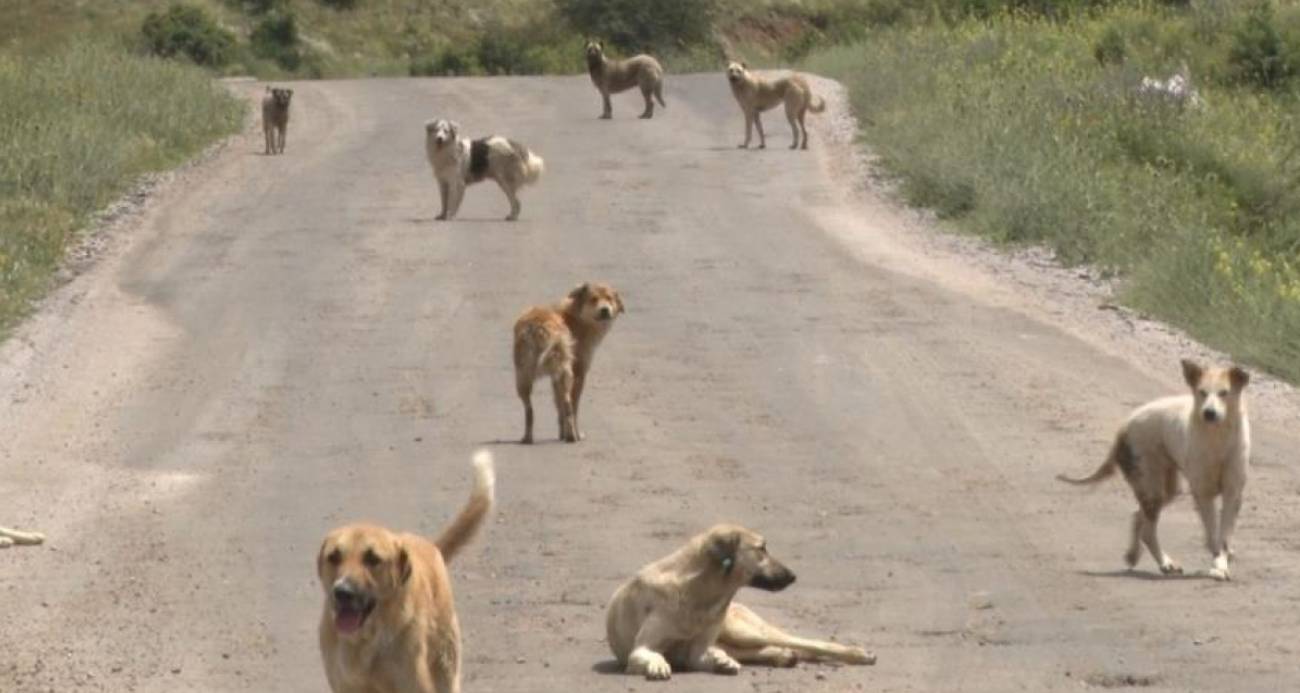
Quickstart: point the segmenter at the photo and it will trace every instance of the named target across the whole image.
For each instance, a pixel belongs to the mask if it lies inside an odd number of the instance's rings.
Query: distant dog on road
[[[744,663],[792,667],[799,659],[830,660],[853,664],[875,664],[875,657],[861,648],[791,636],[764,621],[751,610],[731,600],[744,585],[778,592],[795,581],[795,574],[768,553],[765,540],[755,532],[735,525],[718,525],[695,537],[671,555],[643,567],[638,574],[615,592],[607,609],[607,639],[612,652],[628,673],[659,680],[670,678],[673,668],[735,675]]]
[[[0,548],[7,548],[16,544],[21,545],[37,545],[43,543],[45,538],[44,535],[36,532],[26,532],[4,527],[0,527]]]
[[[514,324],[513,350],[517,390],[525,409],[525,431],[521,444],[533,443],[534,412],[531,401],[532,388],[536,380],[544,376],[550,376],[559,422],[559,436],[566,442],[575,442],[582,437],[578,425],[578,408],[595,350],[608,332],[617,316],[625,312],[624,305],[618,292],[607,285],[596,283],[585,283],[573,289],[559,305],[534,307],[524,312]]]
[[[495,135],[480,139],[471,140],[460,137],[458,124],[444,119],[426,121],[426,154],[439,188],[442,210],[436,218],[440,220],[452,220],[458,212],[467,186],[490,178],[499,185],[509,201],[511,210],[506,220],[517,220],[521,207],[517,194],[523,185],[537,183],[545,169],[543,159],[518,142]]]
[[[290,104],[293,93],[293,89],[268,87],[262,102],[262,120],[266,146],[265,155],[283,154],[285,145],[290,112]]]
[[[656,59],[648,55],[642,54],[623,60],[613,60],[605,56],[602,41],[588,41],[585,48],[586,58],[591,80],[601,94],[603,105],[602,119],[612,118],[610,95],[620,93],[634,87],[639,87],[645,101],[645,108],[640,117],[646,119],[653,118],[655,99],[661,106],[666,108],[662,93],[664,69]]]
[[[760,118],[762,112],[784,102],[786,115],[792,129],[793,139],[790,149],[802,148],[807,150],[808,140],[805,118],[807,112],[820,113],[825,110],[825,100],[813,96],[810,86],[802,76],[793,74],[770,81],[749,71],[743,62],[731,62],[727,68],[727,77],[733,94],[741,108],[745,119],[745,141],[739,148],[749,148],[753,130],[756,126],[760,141],[759,148],[765,148],[765,136]],[[802,145],[799,139],[802,131]]]
[[[1179,474],[1185,475],[1205,532],[1205,543],[1214,560],[1208,575],[1221,580],[1230,579],[1229,559],[1232,554],[1231,542],[1242,500],[1250,454],[1251,436],[1243,392],[1249,382],[1249,373],[1238,367],[1205,367],[1188,360],[1181,361],[1185,380],[1192,394],[1158,399],[1136,409],[1122,426],[1106,460],[1090,477],[1076,479],[1061,474],[1058,479],[1076,485],[1094,484],[1111,476],[1118,468],[1134,491],[1140,509],[1133,516],[1130,544],[1124,559],[1131,568],[1137,563],[1140,553],[1139,540],[1144,543],[1164,574],[1181,574],[1182,568],[1161,550],[1157,536],[1157,524],[1161,509],[1179,493]],[[1215,500],[1222,494],[1222,513],[1216,518]]]
[[[326,597],[319,627],[319,643],[327,680],[333,693],[460,693],[461,636],[446,565],[474,536],[493,505],[495,479],[491,454],[483,450],[474,455],[476,482],[468,503],[434,542],[413,534],[401,534],[370,524],[351,524],[329,532],[317,556],[317,572]]]

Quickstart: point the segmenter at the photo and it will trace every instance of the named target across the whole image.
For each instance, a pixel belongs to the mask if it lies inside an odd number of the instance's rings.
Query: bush
[[[1276,27],[1272,4],[1267,0],[1262,0],[1254,5],[1233,33],[1228,59],[1234,75],[1238,82],[1266,89],[1275,89],[1284,85],[1294,71],[1287,59],[1283,40]]]
[[[250,35],[250,41],[254,55],[271,60],[286,70],[295,71],[301,66],[303,59],[295,16],[290,13],[281,13],[277,12],[259,21]]]
[[[412,58],[409,67],[409,75],[414,76],[462,76],[482,73],[474,47],[452,47],[444,48],[431,54]]]
[[[141,31],[148,47],[153,54],[165,57],[186,56],[197,64],[212,67],[220,67],[229,62],[235,49],[235,36],[221,26],[200,7],[178,3],[172,5],[164,12],[151,12],[144,20]]]
[[[558,12],[576,31],[588,36],[601,38],[611,45],[623,51],[652,50],[662,52],[710,42],[713,38],[713,29],[719,6],[719,0],[568,0],[554,0]]]
[[[356,8],[359,3],[359,0],[318,0],[321,4],[336,10],[350,10]]]
[[[1123,35],[1115,26],[1109,26],[1093,46],[1093,54],[1096,61],[1102,65],[1111,65],[1122,64],[1127,57],[1127,46]]]

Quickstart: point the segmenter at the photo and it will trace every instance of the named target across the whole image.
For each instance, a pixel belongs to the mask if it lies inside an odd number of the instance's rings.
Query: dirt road
[[[359,517],[432,534],[468,494],[472,449],[490,443],[498,456],[498,511],[486,533],[452,568],[465,636],[467,691],[1072,691],[1088,686],[1148,685],[1155,690],[1287,691],[1300,687],[1300,477],[1295,466],[1300,437],[1263,422],[1241,527],[1234,582],[1156,579],[1148,556],[1135,575],[1120,570],[1132,500],[1118,480],[1091,494],[1054,482],[1057,471],[1088,472],[1101,460],[1114,426],[1131,406],[1179,386],[1176,362],[1154,373],[946,276],[935,259],[886,248],[889,223],[845,196],[817,129],[812,153],[791,153],[781,117],[768,117],[771,150],[739,152],[741,118],[719,75],[670,78],[667,110],[650,122],[635,120],[636,98],[617,99],[615,121],[598,121],[599,98],[585,78],[298,83],[286,156],[267,159],[252,130],[173,187],[99,265],[67,287],[0,352],[0,523],[46,530],[48,546],[0,551],[0,691],[325,691],[314,636],[321,601],[312,561],[329,527]],[[742,600],[794,631],[862,643],[880,655],[877,667],[742,671],[739,679],[689,674],[657,686],[609,672],[602,608],[620,580],[720,519],[758,528],[800,579],[784,594],[741,593]],[[518,447],[522,412],[513,392],[508,329],[517,312],[591,277],[618,285],[629,309],[600,352],[584,402],[585,443],[555,444],[550,402],[539,398],[541,445]],[[422,151],[422,120],[441,115],[457,118],[471,134],[505,133],[534,147],[548,162],[541,187],[525,190],[522,221],[504,224],[505,200],[490,184],[471,189],[459,222],[434,223],[438,200]],[[1183,498],[1161,523],[1166,549],[1191,568],[1204,568],[1199,527]],[[874,251],[845,241],[855,228]]]

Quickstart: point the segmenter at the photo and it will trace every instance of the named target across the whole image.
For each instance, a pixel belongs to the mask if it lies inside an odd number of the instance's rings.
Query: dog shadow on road
[[[597,662],[591,668],[592,672],[608,675],[625,675],[625,668],[615,659],[609,659]]]
[[[1156,571],[1131,569],[1118,569],[1109,571],[1081,570],[1077,573],[1088,577],[1109,578],[1123,578],[1146,581],[1196,580],[1201,579],[1213,579],[1208,573],[1201,571],[1167,575]]]

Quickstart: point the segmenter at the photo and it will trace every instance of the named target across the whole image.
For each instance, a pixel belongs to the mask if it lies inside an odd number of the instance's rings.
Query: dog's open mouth
[[[357,598],[345,602],[335,601],[335,624],[338,631],[345,635],[355,633],[361,629],[374,607],[374,600]]]

